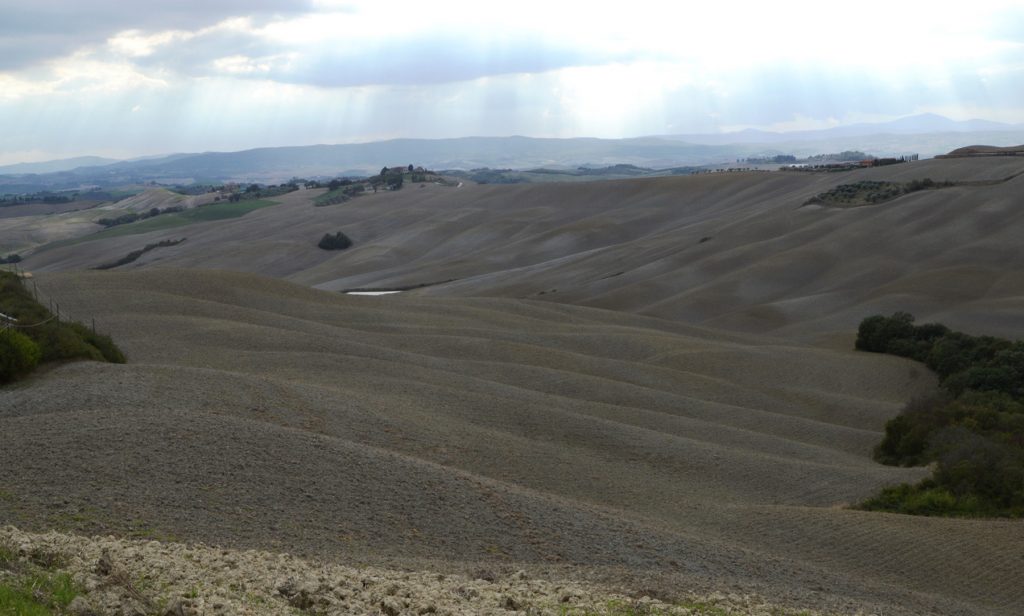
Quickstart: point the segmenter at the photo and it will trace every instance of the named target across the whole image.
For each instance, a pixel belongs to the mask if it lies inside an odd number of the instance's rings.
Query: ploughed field
[[[255,272],[329,290],[423,287],[415,293],[444,296],[509,297],[598,307],[719,328],[813,340],[852,332],[861,318],[872,313],[905,310],[924,320],[941,320],[955,329],[1013,337],[1024,328],[1024,253],[1018,248],[1024,216],[1019,196],[1024,190],[1024,161],[1014,157],[931,160],[843,173],[725,173],[591,183],[452,187],[410,184],[398,192],[380,192],[328,207],[314,207],[311,200],[322,191],[300,191],[275,198],[281,205],[264,208],[236,219],[196,224],[136,235],[122,235],[40,250],[26,259],[25,266],[34,271],[84,269],[113,262],[156,241],[188,238],[180,246],[152,251],[128,266],[205,268]],[[880,204],[852,208],[803,205],[812,197],[840,185],[868,181],[905,183],[926,179],[963,185],[914,192]],[[341,230],[355,242],[345,251],[321,251],[316,244],[323,235]]]
[[[919,363],[851,351],[855,325],[868,314],[903,310],[968,331],[1018,337],[1024,314],[1021,189],[1022,161],[946,159],[843,174],[749,173],[544,186],[412,186],[327,207],[312,206],[313,191],[301,191],[239,218],[53,247],[25,259],[42,293],[112,335],[130,359],[128,364],[62,364],[0,391],[0,520],[30,530],[51,528],[284,551],[342,563],[464,571],[485,567],[587,577],[663,595],[725,589],[771,597],[774,602],[844,612],[1013,614],[1024,601],[1024,529],[1019,520],[954,520],[862,512],[847,508],[886,485],[923,478],[927,470],[884,467],[869,459],[884,424],[910,397],[935,390],[935,378]],[[808,198],[847,181],[907,181],[926,178],[973,183],[912,193],[883,204],[845,209],[802,206]],[[188,237],[186,242],[147,252],[131,264],[105,271],[82,271],[163,239]],[[441,282],[384,298],[345,296],[340,289],[411,287]],[[345,252],[320,251],[316,240],[340,229],[356,242]]]

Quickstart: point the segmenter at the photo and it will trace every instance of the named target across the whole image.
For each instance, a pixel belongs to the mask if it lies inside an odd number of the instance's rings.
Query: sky
[[[749,128],[784,131],[881,121],[930,111],[958,120],[978,118],[1024,124],[1024,3],[1019,0],[927,1],[654,2],[643,0],[609,3],[548,0],[391,2],[324,0],[0,0],[0,164],[89,155],[125,158],[176,152],[229,151],[268,146],[470,136],[605,137],[724,132]]]

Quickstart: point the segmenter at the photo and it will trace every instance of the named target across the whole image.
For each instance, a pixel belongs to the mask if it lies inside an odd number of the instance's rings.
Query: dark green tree
[[[346,249],[353,244],[352,240],[342,232],[340,231],[333,234],[325,234],[318,243],[318,247],[324,250],[341,250]]]

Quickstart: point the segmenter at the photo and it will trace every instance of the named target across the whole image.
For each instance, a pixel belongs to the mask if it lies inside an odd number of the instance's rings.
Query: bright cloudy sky
[[[448,1],[234,0],[0,0],[0,164],[90,154],[125,157],[184,151],[234,150],[263,146],[366,141],[402,137],[438,138],[477,135],[581,136],[614,137],[720,131],[751,127],[779,130],[815,128],[934,112],[956,119],[979,118],[1024,123],[1024,3],[1019,0],[958,2],[893,0],[713,2]]]

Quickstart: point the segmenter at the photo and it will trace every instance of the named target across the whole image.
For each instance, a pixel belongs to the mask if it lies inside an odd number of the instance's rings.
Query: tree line
[[[1012,341],[990,336],[971,336],[934,322],[915,326],[913,315],[899,311],[889,317],[875,315],[861,322],[855,346],[858,350],[891,354],[922,362],[939,376],[940,393],[909,402],[898,416],[886,423],[884,438],[874,451],[875,459],[883,464],[906,466],[933,464],[933,476],[918,484],[888,488],[862,505],[867,509],[926,515],[971,515],[1019,517],[1024,515],[1024,341]]]

